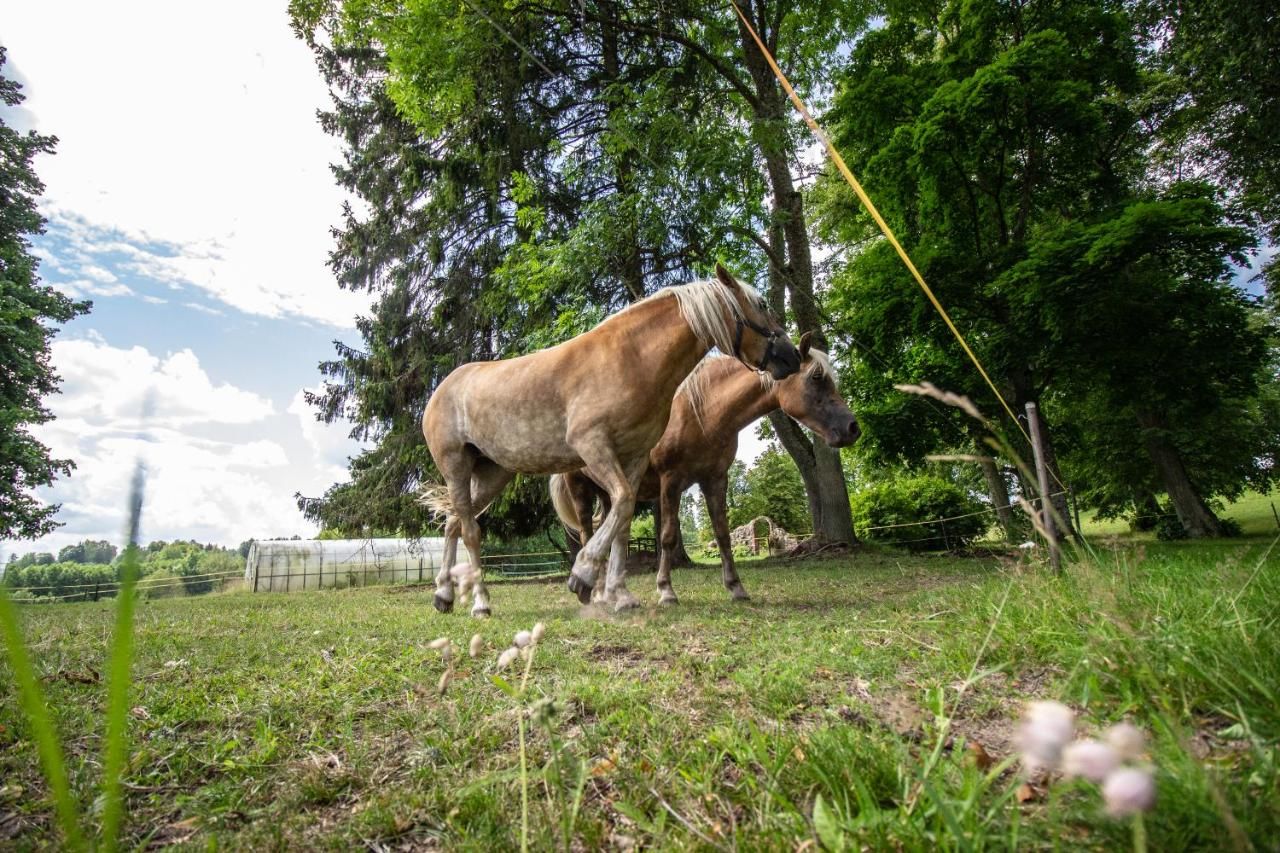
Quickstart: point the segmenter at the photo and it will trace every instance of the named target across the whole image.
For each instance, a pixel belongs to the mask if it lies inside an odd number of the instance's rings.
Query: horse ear
[[[740,290],[740,286],[735,278],[717,261],[715,268],[715,273],[719,281],[726,287],[735,292]]]
[[[811,331],[807,331],[802,334],[797,347],[802,361],[808,357],[809,350],[811,346],[813,333]]]

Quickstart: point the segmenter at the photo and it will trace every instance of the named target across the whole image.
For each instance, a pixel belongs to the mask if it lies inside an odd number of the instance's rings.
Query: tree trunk
[[[853,529],[851,511],[838,451],[818,442],[811,442],[799,424],[779,410],[769,414],[770,421],[783,446],[795,461],[805,487],[814,534],[819,541],[852,544],[858,541]],[[840,488],[828,488],[827,484],[835,477],[839,477]]]
[[[790,166],[795,153],[785,127],[789,108],[782,91],[749,32],[739,23],[741,43],[757,97],[752,111],[753,137],[758,140],[773,196],[772,220],[769,229],[769,242],[774,258],[785,261],[782,267],[770,262],[771,302],[776,313],[782,314],[784,291],[790,295],[790,306],[800,332],[813,331],[816,347],[828,348],[814,296],[813,269],[802,196],[795,185]],[[820,442],[809,441],[797,423],[778,411],[769,417],[783,445],[800,470],[809,504],[815,537],[828,542],[855,543],[848,493],[839,451]],[[770,40],[762,11],[754,24],[763,39]]]
[[[978,442],[977,453],[983,460],[981,464],[989,495],[1000,525],[1007,541],[1012,542],[1016,535],[1013,523],[1013,514],[1009,502],[1008,490],[1002,473],[993,458],[987,455],[990,450]]]
[[[1134,510],[1134,515],[1130,522],[1130,529],[1137,531],[1148,531],[1155,528],[1163,512],[1156,495],[1149,489],[1144,488],[1137,491],[1133,500]]]
[[[1164,416],[1148,411],[1138,411],[1137,417],[1148,452],[1180,521],[1191,537],[1196,538],[1217,537],[1222,535],[1221,524],[1200,495],[1188,475],[1180,453],[1169,439]]]

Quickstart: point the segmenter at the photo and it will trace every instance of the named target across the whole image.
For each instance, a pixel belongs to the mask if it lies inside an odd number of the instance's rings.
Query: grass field
[[[1081,782],[1025,786],[1011,762],[1013,729],[1025,700],[1054,697],[1075,707],[1087,731],[1127,717],[1149,730],[1160,800],[1141,828],[1151,849],[1273,849],[1280,834],[1280,556],[1266,536],[1209,544],[1141,544],[1099,553],[1057,581],[1008,557],[913,557],[872,548],[839,559],[750,563],[742,572],[754,602],[731,604],[712,570],[684,570],[676,577],[681,606],[659,611],[649,575],[631,579],[648,608],[619,619],[581,609],[559,581],[494,586],[495,618],[482,623],[432,610],[430,589],[393,587],[282,595],[229,594],[143,603],[139,606],[125,834],[129,843],[231,848],[509,849],[518,846],[521,829],[519,705],[489,680],[494,658],[516,631],[543,620],[548,630],[529,674],[532,701],[528,780],[531,845],[536,849],[799,849],[1123,848],[1133,843],[1132,825],[1104,817],[1095,786]],[[104,658],[113,619],[110,603],[24,608],[24,626],[63,742],[81,807],[92,824],[101,750]],[[50,804],[5,668],[0,670],[0,845],[57,846]],[[463,659],[445,696],[435,689],[444,665],[428,643],[446,635],[463,648],[477,629],[489,643],[481,660]]]
[[[1280,494],[1263,495],[1255,492],[1246,492],[1239,501],[1233,502],[1218,512],[1219,517],[1232,520],[1239,524],[1244,535],[1276,535],[1280,528],[1272,508],[1273,503],[1280,507]],[[1120,519],[1098,520],[1091,511],[1082,514],[1082,525],[1086,534],[1093,536],[1120,536],[1134,540],[1155,540],[1153,532],[1137,533],[1131,532],[1128,520]]]

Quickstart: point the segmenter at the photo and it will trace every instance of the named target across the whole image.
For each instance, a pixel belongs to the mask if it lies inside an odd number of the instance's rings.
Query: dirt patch
[[[637,650],[627,646],[603,644],[596,644],[588,652],[589,659],[596,662],[618,662],[626,664],[635,664],[647,661],[646,656]]]

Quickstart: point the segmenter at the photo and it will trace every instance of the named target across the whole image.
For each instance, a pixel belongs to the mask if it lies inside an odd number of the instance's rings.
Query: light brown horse
[[[811,348],[808,332],[800,339],[801,371],[778,382],[746,369],[736,360],[709,357],[679,386],[665,433],[650,454],[650,466],[640,484],[636,500],[658,500],[661,523],[658,586],[661,604],[677,604],[669,575],[681,537],[678,517],[680,496],[696,482],[703,493],[721,555],[723,583],[736,601],[749,598],[736,573],[727,518],[727,473],[735,457],[741,428],[778,408],[808,427],[834,448],[852,444],[860,436],[859,424],[839,393],[827,354]],[[563,524],[586,541],[592,536],[592,509],[596,498],[607,504],[607,496],[584,470],[552,477],[550,486],[553,503]]]
[[[648,464],[649,452],[665,431],[675,390],[713,345],[779,380],[798,371],[801,357],[759,295],[717,265],[714,280],[665,288],[609,318],[594,329],[558,346],[509,360],[464,364],[443,380],[426,406],[423,427],[429,450],[447,485],[423,496],[428,505],[446,515],[444,566],[436,578],[435,607],[445,613],[453,608],[454,592],[451,574],[460,535],[477,573],[480,567],[480,533],[476,518],[516,473],[551,474],[585,468],[608,496],[612,507],[594,538],[578,555],[568,586],[586,604],[609,555],[604,600],[620,610],[639,604],[625,586],[625,560],[637,485]],[[474,617],[490,614],[489,600],[481,575],[475,586]]]

